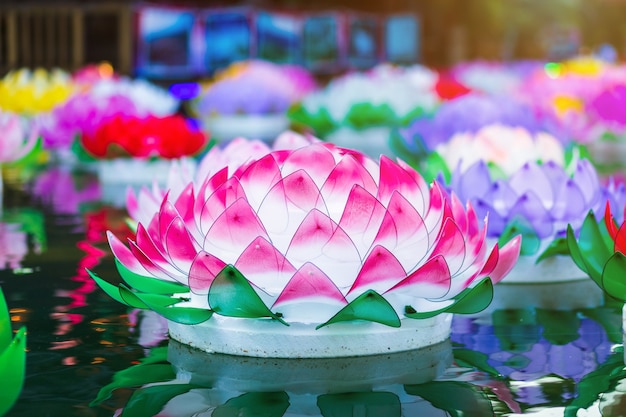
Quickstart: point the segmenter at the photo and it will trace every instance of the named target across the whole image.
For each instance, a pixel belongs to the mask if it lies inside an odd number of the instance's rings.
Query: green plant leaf
[[[401,323],[399,318],[394,309],[385,298],[373,290],[368,290],[349,303],[326,322],[316,327],[318,329],[329,325],[335,323],[347,321],[360,320],[370,321],[380,323],[392,327],[400,327]]]
[[[142,276],[131,271],[122,264],[119,260],[115,259],[115,263],[118,271],[126,283],[132,288],[143,293],[164,294],[185,293],[190,291],[189,287],[179,283],[173,282],[169,282],[150,277]]]
[[[589,274],[600,286],[602,273],[604,266],[614,251],[606,246],[599,227],[594,215],[590,210],[584,221],[579,234],[578,244],[583,260],[587,268]]]
[[[602,274],[602,287],[609,295],[623,302],[626,302],[626,256],[619,252],[615,252],[608,260],[605,265]]]
[[[12,330],[11,321],[9,311],[4,294],[0,287],[0,352],[2,352],[11,344],[13,335]]]
[[[211,413],[211,417],[282,417],[290,406],[288,393],[282,392],[250,392],[231,399],[219,406]]]
[[[586,265],[584,261],[583,256],[581,252],[572,227],[568,224],[566,237],[568,249],[570,256],[579,269],[586,273],[600,286],[600,277],[590,274]]]
[[[518,235],[522,235],[522,242],[520,252],[520,256],[528,256],[536,254],[540,247],[541,241],[533,227],[527,220],[522,217],[514,217],[506,226],[498,240],[499,247],[502,247],[512,239]]]
[[[120,288],[104,280],[99,277],[94,273],[87,269],[86,270],[90,276],[98,285],[105,293],[118,302],[122,304],[129,305],[120,294]]]
[[[225,316],[247,318],[259,318],[266,317],[275,319],[286,325],[288,325],[279,317],[270,311],[245,277],[233,265],[228,265],[219,272],[211,284],[208,295],[208,300],[212,310],[216,313]]]
[[[134,392],[128,401],[122,412],[120,417],[152,417],[157,415],[162,411],[164,406],[172,399],[177,396],[185,393],[199,386],[190,384],[178,384],[169,384],[144,387]]]
[[[436,152],[431,152],[427,157],[425,162],[425,166],[423,170],[423,175],[425,180],[429,183],[438,178],[439,175],[443,176],[445,183],[449,185],[451,178],[451,172],[442,156]]]
[[[176,376],[175,372],[170,364],[164,364],[160,363],[156,364],[149,363],[136,365],[120,371],[114,374],[113,381],[100,389],[96,398],[90,404],[90,406],[95,406],[110,398],[113,392],[117,389],[138,387],[150,383],[164,382],[173,380]]]
[[[453,353],[454,359],[457,364],[464,367],[475,368],[492,376],[500,379],[503,375],[488,363],[488,356],[484,353],[469,349],[459,348],[454,348]]]
[[[552,241],[544,251],[537,257],[536,264],[537,264],[546,259],[553,256],[560,255],[569,255],[570,253],[568,247],[568,243],[567,238],[563,237],[564,238],[558,238]]]
[[[494,415],[490,400],[484,392],[477,387],[465,382],[449,381],[433,381],[428,383],[416,385],[405,385],[405,391],[410,395],[416,395],[427,401],[435,407],[448,412],[453,417],[482,417]]]
[[[487,308],[493,299],[493,285],[489,277],[483,279],[477,285],[471,288],[467,288],[460,293],[455,298],[455,302],[447,307],[439,310],[427,312],[415,312],[412,308],[407,307],[406,317],[417,319],[423,319],[432,317],[444,313],[469,314],[477,313]]]
[[[22,327],[13,338],[11,342],[0,354],[0,417],[8,412],[19,397],[24,383],[25,373],[26,351],[26,328]]]
[[[288,116],[292,124],[297,128],[311,128],[315,131],[316,135],[322,139],[336,128],[335,124],[327,109],[320,107],[316,113],[310,113],[300,102],[290,108],[287,113]]]
[[[212,310],[189,307],[170,307],[172,305],[181,301],[181,300],[158,294],[148,294],[133,292],[126,287],[120,284],[120,293],[123,299],[130,305],[136,308],[149,309],[164,317],[169,320],[186,325],[192,325],[201,323],[209,319],[213,314]]]
[[[322,416],[327,417],[362,416],[375,417],[373,416],[396,417],[402,417],[402,406],[399,398],[395,393],[380,391],[378,392],[355,392],[320,395],[317,400],[317,404]]]
[[[368,102],[354,103],[344,118],[345,122],[357,130],[367,128],[373,126],[395,126],[398,122],[398,118],[392,108],[386,103],[375,105]]]

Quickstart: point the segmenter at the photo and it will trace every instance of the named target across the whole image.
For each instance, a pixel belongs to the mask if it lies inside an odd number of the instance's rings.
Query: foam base
[[[230,115],[212,116],[204,117],[202,120],[205,130],[210,133],[211,137],[215,138],[220,141],[227,141],[239,137],[244,137],[250,139],[258,139],[266,141],[272,141],[281,133],[288,129],[289,125],[289,120],[286,115],[282,114],[258,115]]]
[[[394,328],[373,322],[356,322],[336,323],[315,331],[315,324],[291,323],[288,327],[274,320],[264,319],[245,319],[226,317],[215,315],[205,322],[197,325],[184,325],[170,321],[168,325],[170,337],[182,343],[207,352],[244,356],[270,358],[327,358],[372,355],[405,351],[423,348],[446,340],[450,334],[452,314],[441,314],[435,317],[421,320],[403,319],[401,328]]]

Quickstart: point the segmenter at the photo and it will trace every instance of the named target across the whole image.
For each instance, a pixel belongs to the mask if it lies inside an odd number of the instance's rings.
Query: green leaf
[[[120,294],[120,288],[104,280],[99,277],[94,273],[87,269],[86,270],[90,276],[98,285],[105,293],[115,300],[122,304],[129,305]]]
[[[189,287],[179,283],[165,281],[150,277],[142,276],[131,271],[122,264],[119,260],[115,259],[115,262],[117,269],[124,280],[131,288],[144,293],[163,294],[186,293],[190,291]]]
[[[594,276],[590,274],[584,261],[583,256],[581,252],[572,227],[568,223],[567,231],[567,235],[566,239],[570,256],[579,269],[586,273],[600,286],[600,277]]]
[[[259,318],[266,317],[275,319],[286,325],[289,325],[275,314],[270,311],[245,277],[233,265],[227,265],[223,270],[219,272],[211,284],[208,295],[209,304],[214,312],[221,315],[230,317],[253,318]]]
[[[90,404],[90,406],[95,406],[110,398],[113,392],[117,389],[138,387],[150,383],[164,382],[173,380],[176,376],[175,372],[170,364],[162,364],[141,364],[130,367],[114,374],[112,382],[100,389],[96,398]]]
[[[541,241],[533,227],[527,220],[522,217],[516,217],[507,224],[498,241],[499,247],[502,247],[512,239],[518,235],[522,235],[522,242],[520,252],[520,256],[525,255],[523,256],[533,255],[538,252],[541,242]]]
[[[457,364],[464,367],[475,368],[492,376],[500,379],[503,375],[488,363],[488,356],[484,353],[468,349],[458,348],[454,348],[453,353],[454,359]]]
[[[0,417],[8,412],[19,397],[23,386],[25,375],[26,347],[26,328],[22,327],[16,334],[9,345],[0,353]]]
[[[547,258],[558,255],[569,255],[570,253],[568,247],[568,243],[567,238],[558,238],[552,241],[548,246],[538,257],[535,263],[537,264]]]
[[[4,294],[0,287],[0,352],[2,352],[11,344],[13,335],[12,330],[11,321],[9,311]]]
[[[192,325],[201,323],[209,319],[213,314],[212,310],[189,307],[169,307],[173,304],[180,302],[181,300],[157,294],[144,294],[131,291],[123,285],[120,285],[120,293],[126,302],[130,305],[136,308],[149,309],[164,317],[169,320],[186,325]]]
[[[229,399],[226,403],[218,407],[211,413],[211,417],[282,417],[290,406],[288,393],[282,392],[250,392],[234,398]]]
[[[393,152],[397,156],[415,169],[420,171],[424,175],[420,167],[422,161],[428,153],[428,152],[420,138],[414,139],[410,147],[408,144],[403,138],[398,128],[393,128],[390,133],[388,144]]]
[[[406,309],[414,311],[404,313],[406,317],[417,319],[423,319],[433,317],[443,313],[472,314],[480,312],[489,306],[493,298],[493,285],[490,278],[485,278],[475,286],[471,288],[467,288],[460,293],[455,298],[455,302],[447,307],[439,310],[427,312],[416,312],[412,309]]]
[[[152,417],[157,415],[162,411],[164,406],[172,399],[177,396],[185,393],[199,386],[188,384],[168,384],[166,385],[157,385],[142,388],[134,392],[121,413],[121,417]]]
[[[171,321],[186,325],[195,325],[206,321],[213,315],[213,311],[206,309],[202,309],[190,307],[172,307],[150,306],[150,308],[158,314]]]
[[[499,165],[492,161],[488,161],[487,165],[491,179],[494,182],[501,179],[504,180],[509,177],[506,173]]]
[[[608,260],[605,265],[602,274],[602,287],[609,295],[623,302],[626,302],[626,256],[619,252],[615,252]]]
[[[148,294],[135,292],[123,284],[120,284],[119,289],[120,295],[126,304],[134,308],[145,309],[152,309],[155,307],[166,307],[177,303],[181,301],[181,299],[158,294]]]
[[[581,228],[578,241],[578,246],[582,256],[583,261],[587,267],[589,275],[600,285],[603,268],[613,251],[606,246],[599,227],[594,215],[591,210],[586,217]]]
[[[402,417],[402,406],[399,398],[395,393],[380,391],[378,392],[356,392],[320,395],[317,400],[317,404],[322,416],[327,417],[361,416],[376,417],[380,416],[389,417]]]
[[[453,417],[482,417],[495,415],[492,408],[490,400],[484,392],[477,387],[465,382],[449,381],[434,381],[428,383],[416,385],[405,385],[405,391],[410,395],[415,395],[420,397],[427,401],[435,407],[448,412]]]
[[[442,175],[446,184],[449,184],[451,179],[451,172],[442,156],[436,152],[431,152],[427,157],[425,162],[425,166],[423,170],[423,175],[425,180],[429,183],[438,178],[439,175]]]
[[[318,137],[323,138],[335,129],[336,126],[330,114],[326,108],[319,108],[316,113],[310,113],[300,102],[290,108],[287,114],[292,124],[298,128],[312,128]]]
[[[354,103],[344,118],[345,122],[357,130],[367,128],[373,126],[395,126],[398,122],[398,118],[392,108],[386,103],[375,105],[368,102]]]
[[[316,327],[318,329],[329,325],[335,323],[347,321],[360,320],[370,321],[380,323],[392,327],[400,327],[401,323],[399,318],[394,309],[388,301],[374,290],[368,290],[349,303],[326,322]]]
[[[536,315],[538,323],[543,327],[543,337],[553,345],[560,346],[565,345],[579,339],[580,320],[576,311],[556,310],[549,310],[536,308]]]

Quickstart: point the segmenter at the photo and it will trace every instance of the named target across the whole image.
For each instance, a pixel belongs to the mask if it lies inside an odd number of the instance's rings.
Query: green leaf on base
[[[9,411],[19,396],[23,386],[25,375],[26,347],[26,328],[22,327],[13,338],[11,343],[4,350],[0,352],[0,416],[4,415],[8,411]]]
[[[318,329],[334,323],[357,320],[362,320],[380,323],[392,327],[400,327],[401,323],[399,318],[395,311],[388,301],[374,290],[369,290],[359,296],[343,308],[330,319],[326,322],[316,327]]]
[[[563,237],[564,238],[558,238],[552,241],[548,246],[537,258],[535,265],[542,261],[550,257],[561,255],[569,255],[568,242],[567,238]]]
[[[286,325],[289,325],[274,313],[270,311],[245,277],[233,265],[226,265],[217,275],[211,284],[208,295],[208,302],[214,312],[221,315],[230,317],[251,318],[260,318],[265,317],[275,319]]]
[[[602,288],[611,296],[623,302],[626,302],[626,257],[620,252],[616,252],[609,258],[604,267],[602,275]]]
[[[115,259],[115,263],[118,271],[126,283],[132,288],[140,292],[156,294],[164,294],[185,293],[190,291],[189,287],[179,283],[160,280],[156,278],[143,276],[135,273],[124,266],[119,260]]]

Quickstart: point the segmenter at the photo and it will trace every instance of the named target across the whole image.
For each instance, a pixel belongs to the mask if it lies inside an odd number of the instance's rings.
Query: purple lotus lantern
[[[542,163],[528,161],[518,170],[509,176],[496,175],[484,161],[478,161],[462,171],[458,168],[451,173],[450,188],[463,201],[471,201],[479,217],[488,215],[487,236],[502,243],[520,233],[524,236],[520,259],[505,282],[550,282],[586,279],[586,274],[582,273],[569,258],[565,238],[568,225],[578,232],[589,210],[600,213],[608,200],[613,207],[623,206],[626,195],[623,187],[603,187],[592,164],[587,159],[577,159],[564,168],[554,161]]]
[[[303,68],[291,65],[281,65],[258,60],[235,63],[225,69],[207,86],[194,103],[194,111],[201,120],[205,128],[216,140],[225,141],[241,136],[269,141],[288,128],[289,122],[286,115],[289,107],[300,100],[303,96],[316,88],[316,83],[312,75]]]
[[[399,134],[393,143],[395,151],[405,160],[419,162],[440,146],[447,144],[454,136],[459,134],[474,135],[487,126],[495,125],[523,129],[532,135],[546,133],[556,137],[562,145],[566,142],[563,135],[553,126],[535,116],[531,108],[523,103],[503,95],[486,95],[474,93],[455,98],[441,105],[433,117],[429,119],[419,119],[408,127],[399,130]]]
[[[429,186],[420,175],[403,162],[381,157],[378,163],[358,152],[319,142],[293,150],[278,150],[231,170],[225,166],[197,183],[190,182],[175,200],[166,196],[149,219],[138,224],[136,237],[125,244],[110,233],[109,240],[119,270],[127,285],[115,286],[92,274],[100,286],[113,298],[130,306],[154,310],[168,319],[171,338],[205,350],[248,356],[279,357],[329,357],[362,355],[415,349],[445,340],[450,333],[450,313],[479,312],[491,301],[492,284],[501,280],[512,268],[520,252],[519,236],[503,246],[489,243],[472,205],[464,207],[457,198],[447,199],[437,182]]]

